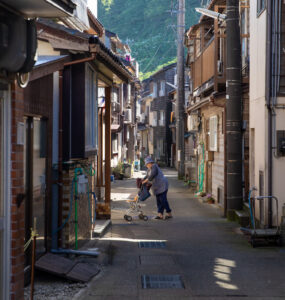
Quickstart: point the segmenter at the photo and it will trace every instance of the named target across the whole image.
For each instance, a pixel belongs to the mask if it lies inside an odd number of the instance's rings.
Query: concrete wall
[[[250,125],[250,186],[256,186],[259,190],[260,182],[259,177],[260,172],[264,172],[264,193],[268,195],[268,160],[267,156],[268,152],[268,138],[269,134],[267,125],[268,115],[265,98],[266,77],[266,9],[258,18],[256,14],[256,2],[251,3],[250,24],[251,35],[250,44],[250,60],[251,64],[250,69]],[[279,217],[281,214],[281,206],[285,203],[284,190],[285,162],[285,157],[273,157],[273,194],[279,198]],[[285,130],[285,111],[280,109],[276,110],[277,118],[277,130]],[[260,218],[260,210],[258,205],[256,211],[257,218]],[[285,98],[279,98],[277,102],[285,104]],[[267,210],[265,210],[264,220],[267,224]],[[273,214],[273,220],[276,216],[275,208]],[[261,194],[258,189],[256,195]]]

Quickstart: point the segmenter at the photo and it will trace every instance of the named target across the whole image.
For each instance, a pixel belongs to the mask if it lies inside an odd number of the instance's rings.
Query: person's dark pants
[[[171,211],[167,198],[167,194],[168,190],[166,190],[166,191],[160,194],[156,195],[157,204],[158,212],[159,213],[163,214],[165,209],[167,213],[170,213]]]

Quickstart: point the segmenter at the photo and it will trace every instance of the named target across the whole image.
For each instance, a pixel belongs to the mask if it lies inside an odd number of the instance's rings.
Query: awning
[[[0,3],[1,4],[18,12],[24,16],[28,18],[43,17],[56,17],[71,16],[76,6],[73,1],[69,0],[1,0]]]
[[[59,61],[68,57],[67,55],[63,55],[61,56],[38,56],[38,58],[34,66],[34,68],[40,67],[44,65],[47,65],[53,63],[57,61]]]
[[[64,68],[64,64],[70,60],[70,57],[67,55],[63,55],[61,56],[38,56],[38,58],[34,66],[30,76],[30,81],[35,80],[53,73],[57,71],[61,70]]]

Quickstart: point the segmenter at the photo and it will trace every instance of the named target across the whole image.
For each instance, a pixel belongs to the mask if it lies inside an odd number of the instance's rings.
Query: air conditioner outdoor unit
[[[126,109],[124,113],[124,122],[127,123],[131,123],[132,121],[132,110],[130,109]]]

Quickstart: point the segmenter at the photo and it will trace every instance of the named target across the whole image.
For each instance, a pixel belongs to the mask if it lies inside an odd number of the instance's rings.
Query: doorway
[[[42,118],[28,117],[25,120],[24,158],[24,181],[26,198],[25,196],[25,242],[27,242],[31,235],[31,228],[35,225],[38,233],[36,251],[37,256],[45,253],[46,249],[46,185],[47,145],[46,120]],[[25,261],[26,266],[30,265],[31,262],[30,257],[30,250],[26,252]]]

